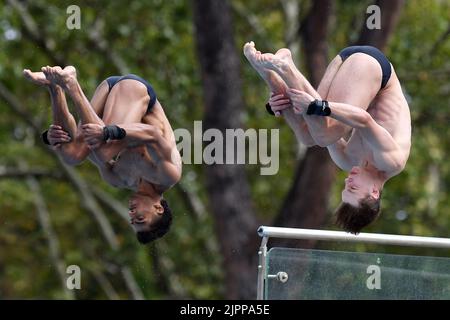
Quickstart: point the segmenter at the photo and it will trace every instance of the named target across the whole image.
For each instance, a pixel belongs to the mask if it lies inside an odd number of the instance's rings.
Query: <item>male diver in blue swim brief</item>
[[[257,50],[253,42],[244,44],[244,54],[252,66],[267,83],[271,92],[267,109],[273,114],[284,117],[300,142],[308,146],[318,145],[327,148],[332,159],[338,167],[349,172],[342,195],[342,202],[336,212],[336,223],[349,232],[356,233],[379,217],[380,209],[380,202],[382,190],[386,181],[403,170],[409,156],[411,144],[411,124],[410,111],[394,68],[382,52],[372,46],[356,46],[343,49],[329,64],[316,91],[295,65],[288,49],[280,49],[275,54],[267,53],[263,54]]]
[[[99,84],[90,102],[85,96],[78,82],[75,67],[69,66],[63,69],[59,67],[43,67],[41,72],[24,71],[24,76],[33,83],[46,87],[50,93],[52,105],[53,123],[43,135],[44,142],[52,146],[53,150],[68,164],[77,165],[87,158],[97,166],[103,179],[110,184],[119,188],[127,188],[134,191],[129,201],[129,209],[130,221],[141,243],[147,243],[164,235],[169,229],[172,219],[171,211],[162,194],[177,183],[181,176],[181,157],[177,150],[173,131],[161,105],[151,85],[143,79],[135,75],[110,77]],[[80,120],[78,126],[68,107],[65,94],[70,95]]]

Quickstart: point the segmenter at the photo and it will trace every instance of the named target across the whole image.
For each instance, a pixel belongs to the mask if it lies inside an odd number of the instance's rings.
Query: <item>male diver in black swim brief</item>
[[[46,87],[50,93],[52,105],[53,124],[44,136],[55,152],[68,164],[77,165],[87,158],[97,166],[103,179],[112,186],[134,190],[129,202],[129,211],[130,221],[140,242],[147,243],[164,235],[169,229],[172,219],[171,211],[162,194],[179,181],[181,174],[181,157],[177,150],[173,131],[161,105],[151,85],[138,76],[130,75],[119,77],[111,77],[99,84],[90,102],[85,96],[78,82],[75,67],[69,66],[63,69],[59,67],[43,67],[41,72],[24,71],[25,77],[34,83]],[[79,118],[78,126],[66,103],[65,93],[69,95],[73,102]]]
[[[140,82],[146,86],[148,95],[149,95],[150,99],[147,110],[149,113],[156,102],[157,98],[156,94],[153,88],[147,81],[140,77],[133,74],[127,74],[129,75],[121,76],[112,76],[107,78],[106,81],[108,85],[109,89],[109,93],[114,86],[114,85],[118,83],[119,81],[129,79],[135,80]]]
[[[385,87],[390,78],[391,74],[391,65],[389,61],[385,55],[378,49],[372,46],[351,46],[343,49],[339,54],[343,62],[344,61],[353,54],[358,53],[363,53],[368,55],[374,58],[379,63],[382,70],[382,75],[381,90]]]
[[[267,83],[270,89],[269,109],[277,116],[283,116],[300,142],[308,146],[319,145],[327,148],[332,159],[338,167],[349,172],[342,195],[342,202],[336,213],[336,223],[348,232],[357,233],[364,227],[376,220],[379,216],[381,194],[385,182],[402,171],[408,159],[411,145],[411,121],[409,107],[394,69],[383,53],[374,47],[366,46],[357,46],[345,48],[330,63],[316,91],[295,65],[288,49],[280,49],[275,54],[267,53],[263,54],[255,49],[254,42],[244,44],[244,53],[251,65]]]
[[[385,55],[378,49],[372,46],[352,46],[343,49],[339,53],[340,58],[341,56],[342,62],[344,61],[353,54],[357,53],[361,53],[366,54],[370,56],[376,60],[379,64],[381,68],[382,74],[382,78],[381,82],[380,89],[383,89],[386,85],[390,78],[392,70],[391,65],[389,61]],[[265,105],[268,114],[275,115],[274,111],[271,108],[270,102]]]

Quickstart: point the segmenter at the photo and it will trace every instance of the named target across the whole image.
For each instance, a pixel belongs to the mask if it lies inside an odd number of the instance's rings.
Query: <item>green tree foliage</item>
[[[103,203],[108,219],[116,232],[120,250],[114,251],[107,246],[98,226],[89,215],[79,194],[61,170],[56,160],[44,149],[25,118],[14,112],[11,103],[2,97],[0,103],[0,298],[64,298],[64,293],[49,255],[46,236],[39,223],[33,198],[24,176],[16,174],[7,175],[12,169],[42,171],[38,178],[50,217],[60,245],[61,258],[65,265],[76,264],[83,268],[82,290],[75,292],[76,298],[92,299],[109,297],[102,276],[106,279],[120,298],[132,298],[117,266],[128,265],[145,297],[151,299],[178,298],[222,298],[224,278],[221,268],[221,259],[210,216],[206,212],[193,212],[187,200],[190,196],[206,204],[202,165],[184,165],[182,189],[174,189],[165,195],[175,214],[174,226],[170,234],[149,247],[140,246],[124,220]],[[68,1],[36,1],[25,2],[25,7],[33,22],[37,38],[27,30],[25,23],[29,19],[9,1],[0,5],[0,84],[15,96],[28,114],[43,130],[51,121],[48,92],[25,81],[21,75],[24,68],[35,70],[58,61],[76,66],[81,85],[90,97],[98,84],[108,76],[119,74],[122,68],[146,78],[153,84],[174,128],[185,128],[192,132],[194,120],[202,119],[202,94],[193,34],[192,12],[188,1],[81,1],[81,30],[67,30],[66,25]],[[405,172],[387,183],[383,195],[383,213],[379,221],[366,231],[372,232],[449,237],[450,224],[450,165],[448,161],[450,110],[448,106],[450,86],[449,2],[433,0],[417,1],[406,1],[398,26],[391,39],[386,53],[394,66],[409,100],[413,123],[413,146]],[[247,166],[254,199],[261,219],[269,221],[278,210],[291,183],[296,163],[301,156],[293,135],[282,119],[267,116],[263,107],[270,93],[242,56],[242,71],[246,109],[242,117],[247,128],[280,128],[280,171],[275,176],[259,176],[259,166]],[[237,47],[252,39],[261,50],[272,51],[287,45],[286,1],[242,1],[232,0]],[[329,39],[330,60],[341,49],[356,39],[369,1],[338,1]],[[96,186],[125,206],[129,192],[112,188],[102,182],[94,166],[86,162],[75,169],[90,186]],[[326,228],[332,228],[331,213],[338,203],[345,173],[339,173],[330,204],[330,221]],[[299,1],[299,21],[310,7],[310,1]],[[440,251],[411,249],[406,252],[421,254],[444,254]],[[405,253],[402,248],[375,248],[384,251]],[[302,58],[299,54],[296,59],[300,69],[304,67]],[[360,245],[355,250],[367,250],[373,248]]]

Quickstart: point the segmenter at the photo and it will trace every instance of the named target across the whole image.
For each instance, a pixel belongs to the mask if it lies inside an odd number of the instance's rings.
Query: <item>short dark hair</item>
[[[380,213],[381,201],[381,191],[378,198],[378,199],[368,196],[361,200],[360,200],[358,208],[346,202],[342,202],[336,210],[335,215],[335,224],[342,228],[346,231],[354,234],[358,234],[361,230],[363,228],[375,221],[379,217]]]
[[[164,209],[164,211],[160,219],[151,226],[151,230],[147,231],[138,232],[136,233],[137,239],[141,244],[148,244],[148,243],[164,236],[169,230],[172,223],[172,214],[171,210],[168,205],[167,200],[161,199],[160,203]]]

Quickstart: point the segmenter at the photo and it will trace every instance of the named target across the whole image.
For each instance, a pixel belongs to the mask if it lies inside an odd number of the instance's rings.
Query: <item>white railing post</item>
[[[267,248],[267,244],[268,238],[263,236],[260,248],[258,253],[259,259],[258,269],[257,296],[257,300],[263,300],[264,298],[265,274],[266,276],[266,262]]]

